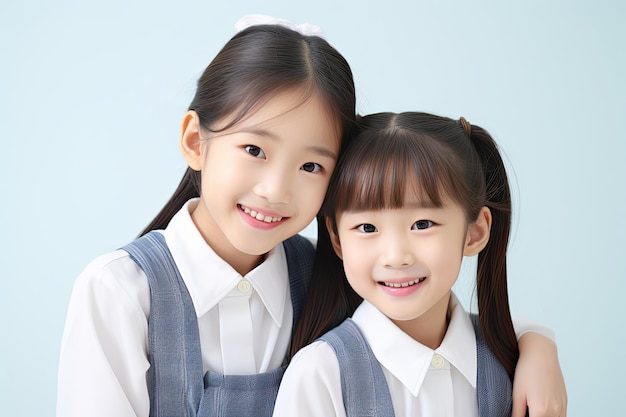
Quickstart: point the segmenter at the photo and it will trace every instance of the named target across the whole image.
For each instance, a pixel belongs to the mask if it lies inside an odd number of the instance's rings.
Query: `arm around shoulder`
[[[559,417],[566,416],[567,406],[567,395],[564,378],[561,370],[553,331],[547,327],[532,323],[527,320],[516,317],[514,323],[520,354],[513,381],[513,410],[512,417],[525,417],[527,406],[531,417]]]
[[[542,335],[530,332],[523,335],[518,342],[520,354],[514,377],[513,392],[513,412],[512,417],[524,417],[527,406],[531,417],[561,417],[566,416],[567,408],[567,395],[565,383],[558,358],[557,347],[553,341]]]

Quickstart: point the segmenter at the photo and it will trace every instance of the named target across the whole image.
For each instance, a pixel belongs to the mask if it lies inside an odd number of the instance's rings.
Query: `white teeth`
[[[277,222],[283,219],[281,218],[283,217],[275,217],[263,215],[263,214],[250,209],[244,206],[241,206],[244,212],[254,218],[260,221],[262,221],[268,223]]]
[[[406,282],[399,283],[387,282],[382,282],[384,285],[388,287],[399,288],[411,286],[415,284],[420,283],[426,279],[424,278],[419,278],[418,280],[414,280]]]

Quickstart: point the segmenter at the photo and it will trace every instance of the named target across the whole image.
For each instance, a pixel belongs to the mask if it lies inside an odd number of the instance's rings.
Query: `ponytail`
[[[142,236],[153,230],[165,229],[173,217],[183,206],[189,199],[200,196],[200,171],[195,171],[188,167],[182,179],[174,193],[170,199],[163,208],[146,228],[138,236]]]
[[[485,130],[477,126],[471,126],[469,133],[462,119],[461,124],[471,140],[482,162],[484,169],[486,192],[485,205],[491,210],[492,220],[490,237],[486,247],[478,254],[477,281],[477,292],[480,327],[488,346],[507,371],[512,381],[519,354],[518,344],[511,317],[508,298],[506,254],[511,224],[511,197],[507,174],[496,143]]]

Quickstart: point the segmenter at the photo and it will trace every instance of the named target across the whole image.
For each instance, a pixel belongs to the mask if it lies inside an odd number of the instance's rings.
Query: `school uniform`
[[[150,285],[144,271],[126,250],[118,250],[99,257],[89,264],[76,281],[68,309],[59,365],[57,416],[149,416],[150,404],[146,376],[150,367],[149,324],[151,301]],[[218,374],[237,375],[260,374],[279,368],[283,365],[290,343],[294,318],[286,253],[282,244],[270,251],[264,262],[243,278],[208,246],[193,223],[190,212],[199,199],[192,199],[173,218],[165,230],[160,231],[175,263],[192,304],[192,311],[196,316],[202,374],[210,370]]]
[[[450,320],[447,332],[440,346],[434,350],[422,345],[400,330],[395,324],[366,300],[358,307],[352,318],[382,369],[382,376],[379,384],[381,392],[388,388],[393,409],[389,415],[418,417],[437,416],[478,417],[477,372],[477,340],[470,317],[453,294],[449,306]],[[327,342],[319,340],[304,348],[293,358],[282,381],[274,411],[274,416],[346,416],[339,363],[335,350]],[[534,331],[538,331],[553,339],[551,332],[544,328],[532,326]],[[355,385],[368,385],[368,379],[360,379]],[[522,333],[529,329],[524,323]],[[518,326],[518,339],[521,334]]]

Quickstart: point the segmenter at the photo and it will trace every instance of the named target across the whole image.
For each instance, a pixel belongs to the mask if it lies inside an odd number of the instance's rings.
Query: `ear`
[[[188,111],[184,116],[182,121],[181,130],[180,148],[183,156],[187,162],[190,168],[196,171],[200,171],[202,167],[202,154],[201,149],[199,117],[195,111]]]
[[[489,240],[492,220],[491,212],[487,207],[483,207],[480,212],[475,222],[469,225],[463,254],[465,256],[473,256],[479,253],[487,244]]]
[[[341,259],[343,259],[342,256],[342,252],[339,237],[334,231],[333,225],[331,219],[327,217],[325,217],[326,228],[327,228],[330,238],[332,246],[337,256]]]

